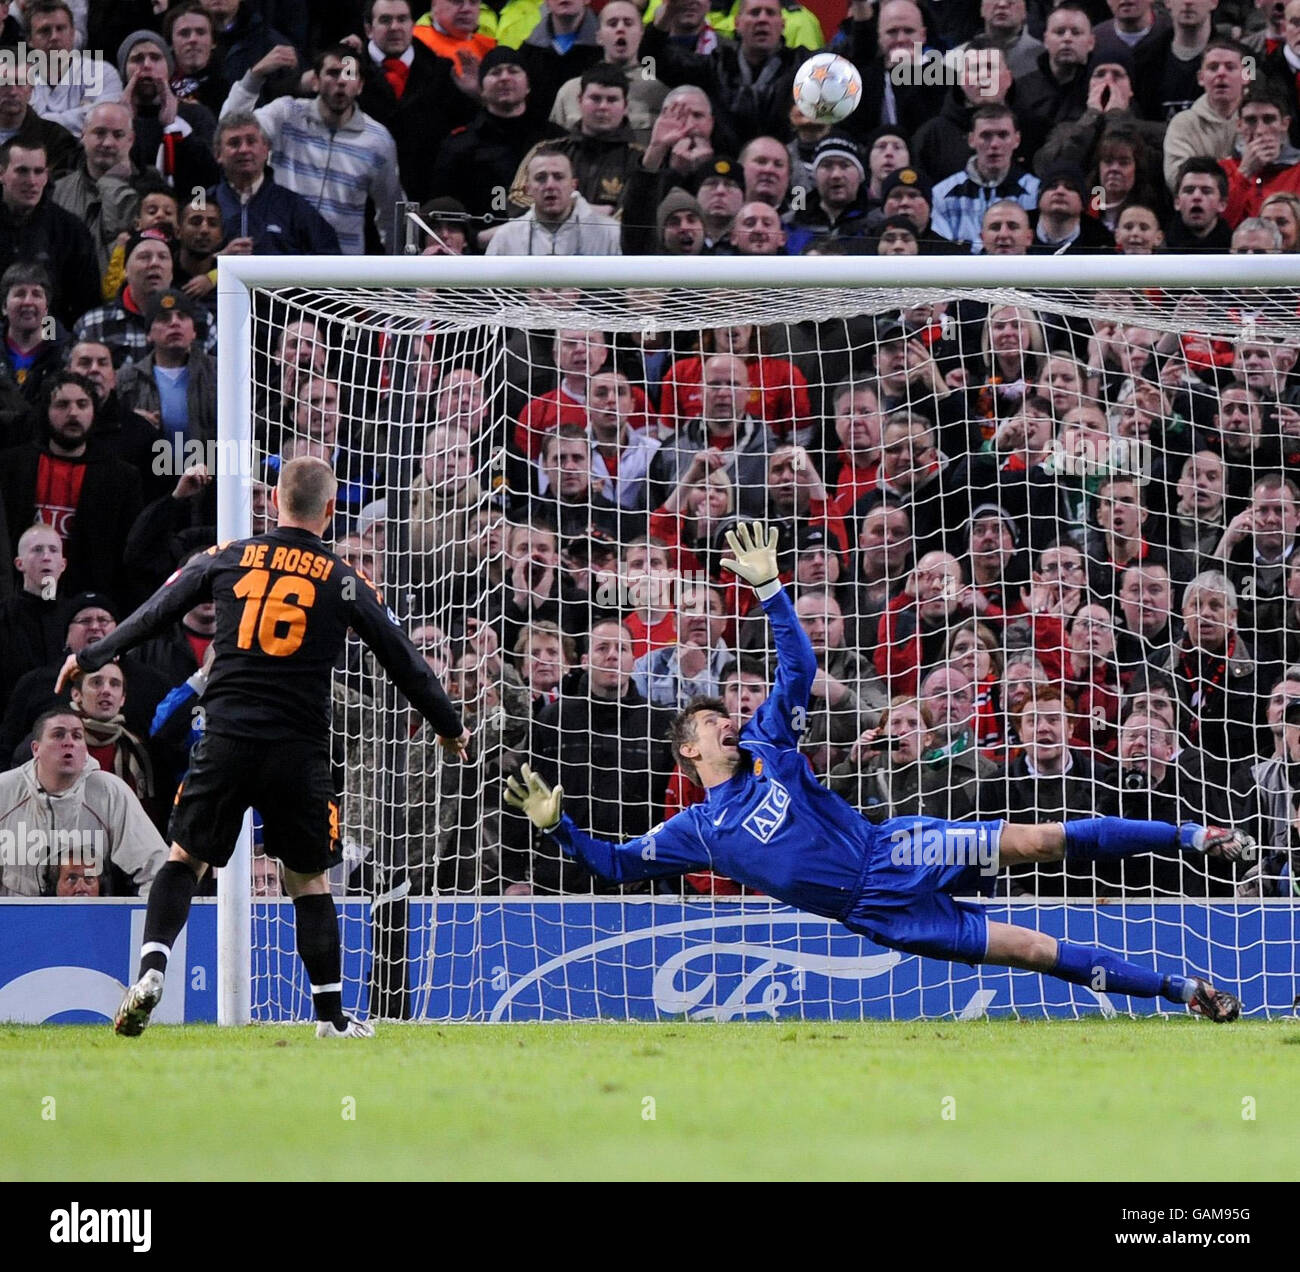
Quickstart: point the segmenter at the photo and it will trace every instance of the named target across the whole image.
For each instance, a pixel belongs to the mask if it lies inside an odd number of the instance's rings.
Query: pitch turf
[[[1217,1027],[1191,1020],[1109,1021],[826,1024],[771,1023],[456,1027],[382,1025],[374,1042],[321,1043],[305,1028],[154,1027],[138,1040],[117,1039],[107,1027],[0,1027],[0,1175],[7,1179],[800,1179],[1285,1179],[1295,1175],[1300,1029],[1287,1022]]]

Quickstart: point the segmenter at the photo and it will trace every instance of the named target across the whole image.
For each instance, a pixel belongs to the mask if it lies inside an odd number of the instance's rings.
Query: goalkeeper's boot
[[[343,1038],[373,1038],[376,1032],[371,1024],[344,1015],[339,1022],[318,1021],[315,1034],[318,1039]]]
[[[1189,1010],[1215,1023],[1227,1023],[1236,1020],[1240,1014],[1240,1003],[1236,996],[1225,990],[1217,990],[1206,981],[1198,978],[1195,982],[1195,993],[1188,1005]]]
[[[114,1017],[114,1031],[122,1037],[138,1037],[148,1025],[151,1013],[161,1000],[163,994],[164,978],[160,971],[150,970],[144,973],[137,982],[128,989]]]
[[[1185,823],[1182,829],[1184,846],[1193,851],[1203,852],[1209,857],[1215,857],[1230,861],[1254,861],[1257,850],[1255,840],[1247,832],[1234,828],[1209,825],[1199,826],[1193,823]]]

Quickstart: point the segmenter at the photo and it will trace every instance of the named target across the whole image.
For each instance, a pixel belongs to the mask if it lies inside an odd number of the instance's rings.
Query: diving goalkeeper
[[[991,894],[997,872],[1006,866],[1066,858],[1107,861],[1145,852],[1176,851],[1238,859],[1252,855],[1253,841],[1238,830],[1103,817],[1037,825],[908,818],[873,825],[839,796],[820,785],[797,748],[817,667],[812,647],[777,576],[777,531],[756,523],[726,535],[733,555],[720,563],[754,587],[775,631],[778,667],[773,693],[738,733],[720,698],[696,698],[674,718],[671,734],[674,757],[706,789],[708,797],[637,838],[620,845],[589,836],[561,813],[563,787],[550,788],[525,765],[526,788],[511,776],[505,799],[593,872],[616,883],[710,869],[808,912],[831,918],[882,945],[933,959],[1022,967],[1101,991],[1140,997],[1162,997],[1214,1022],[1232,1021],[1241,1013],[1238,998],[1198,977],[1152,971],[1099,947],[1065,942],[1032,929],[989,920],[980,904],[954,899],[954,894]]]

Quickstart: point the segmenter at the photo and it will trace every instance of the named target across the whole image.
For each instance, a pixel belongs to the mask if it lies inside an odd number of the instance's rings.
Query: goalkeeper
[[[1066,942],[1029,928],[988,920],[981,904],[953,899],[953,894],[990,893],[998,870],[1015,864],[1070,859],[1109,861],[1140,853],[1177,851],[1238,859],[1251,855],[1253,841],[1238,830],[1104,817],[1038,825],[908,818],[873,825],[836,794],[820,785],[797,748],[817,667],[813,650],[778,579],[776,531],[757,523],[726,535],[733,555],[720,563],[754,586],[774,628],[779,666],[772,694],[738,733],[721,699],[696,698],[674,718],[671,735],[674,755],[687,773],[705,786],[708,797],[625,845],[592,838],[561,813],[562,787],[550,788],[525,765],[526,789],[509,777],[506,800],[593,872],[616,882],[675,875],[706,867],[811,913],[833,918],[882,945],[926,957],[1025,968],[1101,991],[1140,997],[1163,997],[1215,1022],[1234,1021],[1241,1011],[1236,997],[1198,977],[1152,971],[1097,947]]]

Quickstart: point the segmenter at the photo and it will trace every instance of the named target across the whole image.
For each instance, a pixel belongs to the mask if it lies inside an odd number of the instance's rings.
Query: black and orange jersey
[[[334,554],[317,535],[300,528],[282,527],[252,538],[228,542],[195,556],[108,637],[85,648],[76,659],[83,672],[93,672],[131,648],[165,630],[196,605],[211,600],[216,605],[214,656],[203,701],[208,732],[268,741],[293,738],[327,738],[330,720],[331,680],[350,628],[357,633],[408,700],[442,737],[459,737],[463,725],[442,687],[369,580]]]

